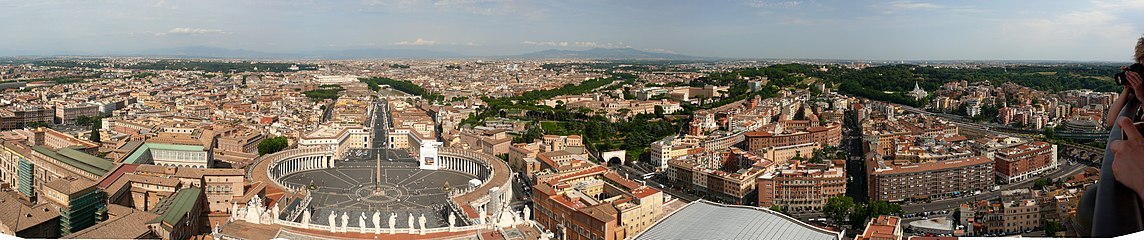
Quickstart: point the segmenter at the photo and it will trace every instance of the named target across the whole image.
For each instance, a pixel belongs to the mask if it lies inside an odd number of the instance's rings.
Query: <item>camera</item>
[[[1144,77],[1144,66],[1139,63],[1136,63],[1131,65],[1125,70],[1121,72],[1116,74],[1114,78],[1115,78],[1116,84],[1123,86],[1128,84],[1126,73],[1129,71],[1135,72],[1140,75]]]

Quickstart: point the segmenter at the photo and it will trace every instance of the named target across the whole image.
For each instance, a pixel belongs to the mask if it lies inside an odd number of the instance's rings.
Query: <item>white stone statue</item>
[[[426,226],[425,228],[426,221],[426,216],[425,218],[424,214],[421,214],[418,220],[421,231],[421,234],[423,235],[425,234]]]
[[[238,213],[238,209],[237,202],[232,202],[232,205],[230,210],[231,216],[231,221],[235,220],[239,218],[237,215]]]
[[[524,220],[526,221],[531,220],[531,210],[526,204],[523,209]]]
[[[391,213],[391,215],[388,222],[389,226],[389,230],[390,234],[395,234],[395,229],[397,217],[395,213]]]
[[[216,222],[211,234],[213,235],[217,235],[219,233],[220,227],[218,222]]]
[[[495,216],[498,218],[494,219],[497,227],[507,227],[512,225],[515,223],[513,211],[506,209],[508,207],[502,207],[502,209],[500,212],[500,216]]]
[[[257,224],[261,221],[261,217],[259,216],[261,212],[257,210],[257,207],[254,207],[250,205],[248,205],[246,209],[243,211],[245,214],[245,218],[244,220],[248,222]]]
[[[349,220],[349,218],[346,212],[343,212],[343,214],[341,217],[341,232],[347,232],[347,228]]]
[[[453,228],[455,225],[456,218],[454,214],[450,213],[448,216],[449,226],[451,228]]]
[[[372,216],[372,221],[374,228],[374,233],[376,234],[380,234],[381,225],[380,224],[380,213],[379,211],[375,211],[375,212]]]
[[[481,224],[483,224],[487,223],[486,219],[487,215],[487,211],[483,208],[479,211],[479,216],[478,220],[479,220]]]
[[[365,233],[366,225],[366,218],[364,214],[364,212],[362,212],[359,217],[359,233]]]
[[[414,229],[415,229],[414,223],[415,219],[411,212],[410,214],[409,212],[408,221],[407,220],[408,225],[408,229],[409,227],[408,233],[414,233]]]
[[[273,223],[277,221],[279,217],[280,211],[279,205],[278,204],[274,204],[274,206],[271,212],[272,221],[274,221],[270,223]],[[263,223],[266,224],[270,224],[268,223]]]
[[[308,208],[303,210],[301,222],[305,228],[308,228],[310,223],[311,214]]]
[[[267,209],[261,216],[259,223],[260,224],[273,224],[275,219],[272,218],[272,215],[271,210]]]
[[[330,232],[335,232],[336,226],[336,218],[334,213],[332,211],[328,217],[328,223],[330,228]]]

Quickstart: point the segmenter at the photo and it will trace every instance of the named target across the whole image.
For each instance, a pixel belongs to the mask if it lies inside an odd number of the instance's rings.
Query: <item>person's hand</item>
[[[1130,86],[1133,90],[1133,92],[1139,102],[1144,102],[1144,79],[1142,79],[1140,75],[1132,71],[1127,71],[1126,74],[1128,82],[1128,86]]]
[[[1135,127],[1129,118],[1125,117],[1118,117],[1116,122],[1127,137],[1126,139],[1120,140],[1116,140],[1111,143],[1111,149],[1114,154],[1114,158],[1112,170],[1116,180],[1132,189],[1144,199],[1144,180],[1144,149],[1144,137]]]

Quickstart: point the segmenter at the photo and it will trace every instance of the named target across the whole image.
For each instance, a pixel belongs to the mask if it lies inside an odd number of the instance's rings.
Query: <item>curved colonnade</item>
[[[488,154],[453,148],[441,148],[439,154],[442,170],[457,172],[476,177],[482,181],[481,185],[455,195],[452,200],[458,210],[468,216],[472,225],[464,228],[422,229],[421,232],[449,232],[484,227],[492,227],[504,210],[508,209],[508,203],[512,198],[510,171],[507,165],[503,160]],[[333,152],[326,148],[300,148],[281,151],[260,157],[254,164],[254,169],[248,172],[250,178],[256,181],[266,181],[283,191],[296,193],[304,188],[300,186],[290,186],[281,182],[281,178],[300,172],[320,169],[335,168],[337,160]],[[324,230],[337,228],[329,226],[323,226],[313,223],[302,223],[280,220],[274,222],[285,226]]]

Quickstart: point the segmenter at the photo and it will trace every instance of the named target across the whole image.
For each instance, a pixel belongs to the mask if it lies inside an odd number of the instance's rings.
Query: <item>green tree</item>
[[[1046,139],[1054,139],[1056,138],[1055,133],[1055,128],[1051,127],[1046,127],[1048,128],[1045,128],[1043,133]]]
[[[1044,221],[1044,223],[1045,235],[1051,237],[1055,237],[1057,232],[1061,230],[1061,226],[1058,222],[1052,221]]]
[[[955,225],[959,223],[960,223],[961,216],[960,207],[954,209],[952,217],[953,217],[953,221]]]
[[[900,205],[895,203],[891,203],[884,201],[873,201],[867,204],[870,206],[867,209],[867,215],[871,217],[882,215],[900,215],[904,214],[904,211]]]
[[[1050,180],[1046,178],[1042,178],[1035,181],[1034,185],[1036,189],[1041,189],[1052,184],[1051,180]]]
[[[654,113],[657,118],[663,118],[665,113],[665,111],[663,107],[659,105],[655,105],[657,106],[654,106]]]
[[[322,85],[322,87],[318,89],[303,92],[304,95],[314,100],[315,101],[319,101],[325,99],[331,99],[335,100],[339,97],[338,92],[345,90],[341,87],[336,85]]]
[[[825,216],[833,221],[837,224],[840,224],[850,217],[851,211],[855,206],[852,198],[848,196],[836,196],[828,199],[827,204],[823,208],[823,212]]]
[[[91,133],[89,137],[89,140],[99,143],[101,142],[101,138],[99,130],[100,128],[97,127],[97,125],[92,125],[91,129]]]
[[[786,207],[781,205],[774,205],[769,208],[769,210],[776,212],[781,213],[785,215],[789,215],[786,211]]]
[[[26,127],[29,128],[48,127],[51,127],[51,124],[46,122],[33,122],[26,124]]]
[[[75,121],[77,125],[82,126],[90,126],[91,123],[92,125],[92,118],[84,115],[83,115],[76,117]]]
[[[288,142],[285,136],[279,136],[277,137],[273,137],[262,140],[258,145],[258,151],[260,155],[268,154],[280,151],[284,149],[288,146]]]
[[[855,229],[860,229],[867,219],[882,215],[889,215],[900,216],[904,214],[904,211],[899,204],[891,203],[884,201],[872,201],[868,203],[856,205],[850,216],[850,225]]]
[[[543,137],[543,133],[541,127],[537,125],[529,126],[525,133],[512,141],[515,143],[530,143],[537,139]]]

